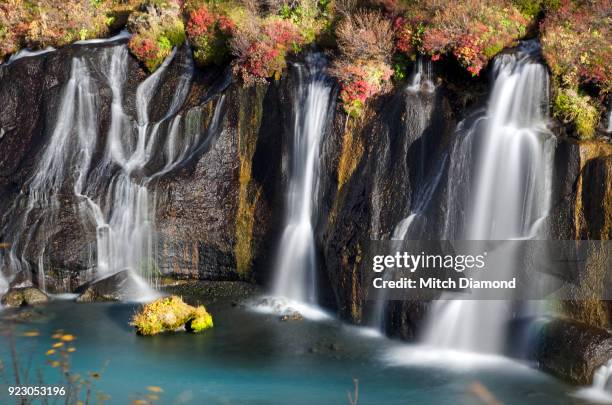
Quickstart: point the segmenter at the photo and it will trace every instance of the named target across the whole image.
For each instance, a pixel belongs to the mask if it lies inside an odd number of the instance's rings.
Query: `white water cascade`
[[[425,171],[426,149],[423,136],[431,121],[434,108],[433,98],[436,90],[434,82],[433,66],[430,60],[419,57],[415,63],[410,84],[406,86],[404,90],[406,99],[406,124],[404,136],[420,140],[420,182],[417,186],[416,196],[413,201],[407,202],[410,210],[407,216],[398,222],[394,228],[390,238],[393,242],[393,251],[401,248],[401,242],[407,237],[410,227],[414,220],[428,204],[444,172],[441,167],[433,173],[433,178],[425,180]],[[385,332],[385,318],[388,301],[388,295],[386,290],[380,290],[375,300],[369,324],[379,332]],[[388,277],[393,273],[389,272],[383,277]]]
[[[554,138],[548,129],[548,74],[545,66],[538,61],[534,55],[537,51],[535,44],[525,43],[516,52],[499,55],[494,62],[494,82],[485,117],[478,119],[459,142],[452,154],[449,176],[449,190],[454,190],[451,184],[455,182],[468,187],[463,196],[449,195],[449,204],[461,204],[460,198],[466,197],[464,208],[466,216],[460,234],[446,234],[446,239],[489,240],[501,240],[535,238],[544,231],[539,226],[548,213],[550,202]],[[461,300],[450,294],[434,304],[430,312],[423,339],[425,344],[439,348],[499,354],[503,349],[506,332],[505,325],[512,315],[511,301],[482,301]],[[468,183],[462,180],[472,169],[473,173]],[[516,271],[509,262],[507,272]],[[448,218],[451,223],[461,222],[454,218]],[[513,274],[505,274],[506,278],[511,278]]]
[[[316,214],[321,142],[326,129],[332,95],[332,86],[325,72],[326,59],[320,54],[308,54],[305,65],[297,65],[298,87],[293,103],[294,115],[293,135],[290,158],[289,187],[286,198],[286,221],[279,248],[275,271],[273,294],[296,302],[316,304],[315,251],[314,229],[313,220]]]
[[[612,359],[600,367],[594,372],[591,386],[577,390],[577,396],[589,400],[589,402],[598,403],[604,403],[608,404],[612,403]]]
[[[102,278],[124,270],[129,270],[132,291],[127,291],[126,299],[148,299],[154,292],[148,287],[154,285],[157,278],[155,222],[155,194],[151,187],[151,180],[173,170],[188,159],[217,133],[225,96],[218,97],[214,114],[207,129],[202,126],[203,113],[199,106],[178,114],[190,91],[193,74],[193,61],[189,58],[184,62],[172,97],[162,118],[155,122],[150,119],[151,101],[164,79],[167,70],[176,55],[176,49],[156,71],[137,87],[135,102],[136,119],[129,116],[124,108],[126,95],[123,90],[127,79],[128,51],[125,43],[102,48],[93,58],[75,57],[72,61],[70,78],[64,88],[53,132],[39,159],[34,174],[28,183],[28,192],[22,194],[11,211],[25,205],[25,214],[16,222],[7,221],[9,227],[3,230],[3,235],[13,235],[19,242],[12,245],[8,257],[8,267],[12,273],[32,274],[27,256],[29,243],[36,243],[36,232],[41,229],[45,238],[46,224],[53,228],[68,186],[78,206],[81,223],[94,223],[96,228],[95,272],[87,278]],[[108,87],[112,96],[109,128],[104,138],[98,133],[100,85],[94,78],[94,71],[103,79],[102,85]],[[37,275],[39,287],[45,289],[45,250],[39,252]],[[97,150],[100,157],[94,161],[93,157]],[[106,139],[105,144],[99,145],[100,139]]]

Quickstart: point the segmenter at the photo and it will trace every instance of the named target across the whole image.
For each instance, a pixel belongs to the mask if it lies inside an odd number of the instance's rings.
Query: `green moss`
[[[193,41],[194,53],[194,59],[198,65],[203,66],[211,65],[212,64],[221,65],[226,62],[230,54],[226,37],[218,36],[211,37],[203,35]]]
[[[554,104],[554,114],[568,123],[574,124],[578,137],[584,140],[592,138],[595,134],[599,118],[599,114],[597,109],[589,96],[580,94],[575,89],[565,89],[561,88],[558,91]]]
[[[195,308],[183,302],[182,298],[175,296],[161,298],[148,304],[142,306],[140,310],[134,315],[131,321],[131,325],[134,326],[138,334],[145,336],[151,336],[166,331],[173,331],[185,326],[188,331],[193,332],[198,332],[213,327],[212,317],[203,306]]]
[[[492,44],[483,50],[485,56],[489,59],[493,57],[503,50],[504,46],[505,45],[501,42],[497,42]]]
[[[192,314],[192,318],[185,325],[187,330],[192,332],[197,333],[202,331],[213,327],[213,321],[212,317],[206,310],[203,306],[198,306]]]
[[[178,19],[171,27],[165,29],[163,34],[169,41],[173,47],[177,47],[183,44],[186,38],[184,23]]]
[[[538,16],[542,9],[544,1],[542,0],[514,0],[513,3],[522,14],[528,17],[534,17]]]
[[[253,233],[255,218],[255,212],[261,191],[252,178],[252,164],[263,112],[263,103],[267,86],[259,85],[250,89],[242,90],[240,97],[241,102],[238,114],[238,148],[240,164],[239,173],[238,209],[236,214],[235,227],[235,240],[234,251],[237,272],[246,279],[251,268],[253,257]]]

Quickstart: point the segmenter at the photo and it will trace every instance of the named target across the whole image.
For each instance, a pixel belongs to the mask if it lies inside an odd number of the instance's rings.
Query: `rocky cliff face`
[[[207,133],[217,113],[218,128],[190,149],[184,160],[167,172],[153,178],[150,187],[155,196],[155,249],[159,270],[165,274],[189,278],[254,280],[253,268],[259,261],[263,263],[270,249],[269,235],[277,224],[279,186],[283,132],[281,101],[282,82],[248,89],[231,83],[231,76],[221,70],[198,71],[190,85],[185,102],[174,114],[165,116],[188,57],[188,49],[182,49],[171,62],[151,101],[150,118],[159,123],[159,137],[170,137],[172,123],[177,116],[190,117],[189,124],[181,124],[178,137],[187,137],[190,124]],[[3,103],[0,109],[1,147],[6,153],[0,161],[0,206],[4,212],[18,217],[26,212],[22,197],[29,193],[28,182],[35,175],[36,165],[57,123],[63,88],[69,80],[72,58],[94,60],[114,44],[73,46],[40,56],[21,59],[0,68],[0,95]],[[59,205],[53,221],[28,224],[31,238],[23,252],[23,258],[32,274],[12,274],[14,285],[30,279],[36,284],[44,283],[49,292],[73,291],[91,276],[96,264],[96,227],[93,219],[84,217],[80,211],[78,198],[72,190],[74,179],[67,179],[58,196]],[[94,70],[92,75],[98,89],[97,138],[93,161],[102,159],[111,117],[112,93],[103,72]],[[127,61],[123,103],[129,120],[136,121],[135,92],[147,75],[131,56]],[[144,170],[155,173],[163,165],[163,151],[158,149]],[[6,232],[1,235],[3,254],[8,257],[12,244],[19,243]],[[5,214],[1,226],[6,226],[12,220]],[[44,281],[38,274],[44,266]]]
[[[291,100],[295,85],[295,71],[290,67],[280,80],[247,88],[233,82],[230,73],[221,69],[196,70],[182,105],[167,116],[189,56],[186,49],[181,49],[167,68],[150,101],[150,120],[159,123],[159,138],[174,136],[183,139],[193,134],[188,125],[195,125],[204,135],[172,169],[153,176],[149,184],[150,194],[155,196],[155,249],[157,271],[174,277],[268,282],[281,224],[287,177],[288,135],[291,129]],[[369,239],[389,239],[398,221],[420,207],[435,174],[443,173],[457,124],[486,101],[485,82],[464,83],[465,78],[444,72],[434,91],[403,86],[369,104],[362,118],[349,120],[338,105],[321,148],[320,201],[316,224],[319,290],[322,304],[337,309],[341,317],[356,323],[367,323],[370,305],[363,279],[369,268],[365,256]],[[116,43],[93,45],[76,45],[35,57],[24,58],[0,67],[0,160],[0,209],[5,213],[0,222],[1,255],[8,257],[11,246],[24,241],[13,240],[4,226],[27,209],[19,195],[27,195],[36,164],[56,125],[63,89],[70,78],[71,60],[76,57],[92,61]],[[612,151],[608,142],[574,142],[559,131],[556,155],[550,233],[557,239],[587,238],[610,239],[612,219],[611,196]],[[28,265],[27,272],[12,275],[14,285],[30,279],[50,292],[73,291],[91,277],[96,265],[96,226],[92,218],[83,217],[79,201],[72,189],[77,173],[72,173],[60,191],[53,221],[27,223],[29,241],[23,250],[23,259]],[[97,138],[92,161],[103,160],[105,142],[111,123],[113,93],[102,68],[91,70],[97,94]],[[411,340],[426,310],[426,303],[407,300],[388,305],[389,331]],[[135,59],[127,57],[123,101],[125,113],[131,121],[137,120],[136,90],[147,76]],[[417,223],[418,237],[436,239],[447,204],[427,204],[429,222]],[[165,165],[163,149],[156,149],[141,173],[135,172],[131,176],[146,176],[160,171]],[[439,202],[448,198],[445,180],[433,187],[429,198]],[[179,130],[172,135],[172,123],[181,116]]]

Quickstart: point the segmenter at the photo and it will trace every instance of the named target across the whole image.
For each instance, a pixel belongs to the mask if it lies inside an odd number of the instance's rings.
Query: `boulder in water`
[[[555,319],[544,325],[540,330],[537,337],[533,355],[540,367],[569,382],[582,385],[588,385],[592,383],[593,376],[596,370],[609,361],[612,357],[612,334],[606,330],[587,325],[587,324],[568,319]]]
[[[170,296],[158,299],[148,304],[143,305],[139,311],[134,315],[131,321],[131,325],[135,327],[137,333],[144,336],[155,335],[167,331],[173,331],[185,328],[188,332],[198,333],[213,326],[212,316],[207,312],[204,306],[194,307],[185,303],[179,296]]]
[[[79,302],[116,301],[127,299],[131,296],[134,296],[134,292],[138,291],[139,285],[131,274],[129,270],[124,270],[107,277],[87,284],[76,291],[80,294],[76,301]]]
[[[49,300],[48,296],[40,290],[34,287],[26,287],[24,288],[16,288],[9,291],[2,297],[2,305],[9,307],[17,307],[30,306],[45,303]]]

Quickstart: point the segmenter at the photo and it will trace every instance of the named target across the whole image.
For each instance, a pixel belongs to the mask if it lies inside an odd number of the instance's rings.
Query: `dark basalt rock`
[[[81,287],[77,292],[81,294],[76,299],[77,302],[119,301],[136,296],[131,292],[138,291],[139,287],[129,270],[124,270],[105,278],[91,282]]]
[[[612,358],[612,334],[608,331],[590,326],[586,324],[567,319],[554,319],[542,326],[536,337],[533,357],[543,369],[571,383],[583,385],[591,385],[594,372]]]
[[[447,91],[443,86],[435,93],[421,93],[417,96],[400,87],[392,94],[379,100],[361,123],[345,123],[346,117],[337,113],[332,132],[323,145],[323,178],[328,180],[323,189],[322,223],[317,240],[322,249],[323,280],[328,280],[333,292],[332,301],[327,305],[337,308],[341,317],[357,323],[367,323],[372,309],[367,297],[369,286],[361,284],[370,270],[365,260],[370,239],[388,239],[397,223],[416,208],[417,201],[432,173],[439,169],[442,156],[447,153],[456,119],[446,96]],[[399,312],[387,316],[396,318],[394,333],[407,338],[414,336],[414,329],[424,311],[414,312],[414,319],[401,321]],[[432,233],[442,212],[431,214],[432,222],[418,226],[423,239],[434,237]],[[340,161],[354,159],[353,172],[342,175],[346,182],[339,185]],[[414,127],[415,117],[422,113],[427,117],[423,128]],[[389,305],[389,311],[401,311],[399,306]],[[343,153],[343,142],[352,142]]]
[[[583,223],[580,238],[585,239],[609,240],[612,239],[612,155],[608,155],[589,160],[585,165],[581,174],[582,178],[582,191],[580,204],[583,213],[582,216]]]
[[[45,303],[49,301],[48,297],[45,293],[34,287],[27,287],[23,288],[18,288],[8,291],[2,298],[1,302],[3,306],[10,307],[19,307],[36,305]]]

